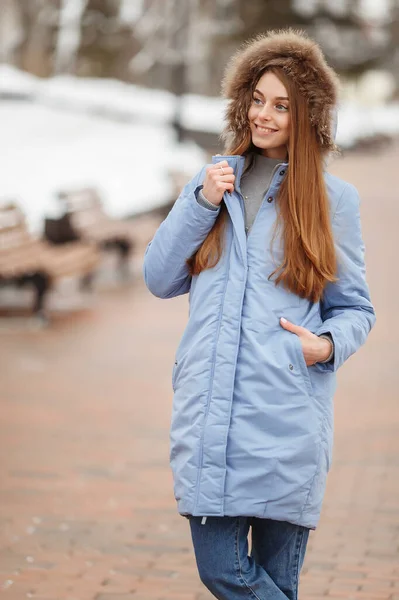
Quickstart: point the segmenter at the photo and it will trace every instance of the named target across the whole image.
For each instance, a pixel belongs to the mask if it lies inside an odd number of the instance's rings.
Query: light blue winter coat
[[[171,433],[171,464],[174,476],[174,491],[180,513],[201,516],[252,516],[281,520],[315,529],[318,522],[332,450],[333,424],[333,397],[336,385],[336,371],[365,341],[375,319],[365,278],[364,247],[361,235],[358,193],[352,185],[326,173],[325,179],[330,200],[332,223],[339,261],[338,282],[327,286],[323,302],[314,304],[274,284],[267,276],[276,268],[270,250],[270,240],[276,217],[276,202],[263,202],[248,237],[245,232],[240,180],[245,158],[238,156],[217,156],[212,162],[227,160],[236,175],[236,192],[224,196],[229,216],[223,256],[216,266],[193,277],[189,275],[185,260],[199,248],[214,224],[218,213],[202,206],[195,200],[205,175],[205,168],[185,187],[169,215],[159,228],[147,249],[144,262],[145,282],[151,292],[162,299],[189,293],[189,320],[177,351],[172,378],[174,397]],[[329,332],[333,337],[335,352],[333,363],[306,366],[299,337],[281,328],[279,321],[281,316],[318,334]],[[283,163],[275,170],[267,196],[275,199],[288,165]],[[278,261],[282,252],[276,243],[274,253]]]

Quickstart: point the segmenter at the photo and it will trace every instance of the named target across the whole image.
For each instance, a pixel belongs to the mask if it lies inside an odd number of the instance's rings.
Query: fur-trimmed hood
[[[335,150],[333,120],[337,102],[339,85],[336,73],[326,62],[320,47],[316,42],[308,38],[303,31],[288,30],[271,31],[264,35],[260,35],[244,44],[232,58],[227,66],[222,86],[223,95],[230,100],[226,113],[226,126],[222,135],[230,150],[239,146],[248,135],[249,125],[247,116],[252,98],[253,86],[267,67],[280,67],[286,75],[294,80],[301,94],[307,99],[310,121],[315,128],[322,152]]]

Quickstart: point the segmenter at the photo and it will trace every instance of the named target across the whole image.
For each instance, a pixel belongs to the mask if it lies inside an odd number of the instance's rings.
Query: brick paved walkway
[[[186,520],[176,514],[168,461],[168,431],[172,393],[170,383],[174,352],[188,314],[185,297],[165,302],[151,297],[140,280],[134,288],[104,292],[94,310],[56,318],[53,327],[46,331],[3,331],[0,341],[1,399],[0,445],[0,589],[6,600],[29,598],[46,600],[210,600],[197,578]],[[396,248],[399,211],[396,180],[399,152],[391,149],[385,156],[351,156],[334,164],[331,170],[358,185],[363,197],[363,225],[368,251],[369,278],[379,321],[368,343],[340,372],[340,384],[336,399],[336,429],[334,458],[320,528],[312,535],[302,579],[301,599],[399,600],[399,478],[398,327],[396,323],[398,288]]]

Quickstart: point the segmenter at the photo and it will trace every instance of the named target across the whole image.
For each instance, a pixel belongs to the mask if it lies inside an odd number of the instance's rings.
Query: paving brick
[[[101,593],[95,596],[95,600],[137,600],[138,596],[137,594],[133,593],[134,594],[126,593],[117,594],[110,592],[112,593]]]

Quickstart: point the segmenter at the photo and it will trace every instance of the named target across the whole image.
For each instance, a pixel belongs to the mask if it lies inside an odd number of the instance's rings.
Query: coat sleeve
[[[359,206],[360,202],[358,192],[354,186],[347,184],[339,201],[332,223],[334,238],[337,252],[338,266],[337,282],[327,284],[321,304],[321,313],[323,324],[315,334],[331,333],[334,344],[334,357],[329,363],[316,363],[315,367],[321,371],[336,371],[365,341],[375,322],[375,312],[370,300],[370,295],[365,276],[365,264],[364,259],[365,249],[362,237]]]
[[[197,196],[205,175],[205,167],[184,188],[181,194],[168,215],[156,232],[154,237],[147,247],[144,258],[143,272],[145,282],[149,290],[156,296],[160,298],[171,298],[188,292],[191,284],[191,277],[186,262],[201,246],[213,226],[220,211],[209,210],[197,202]]]

